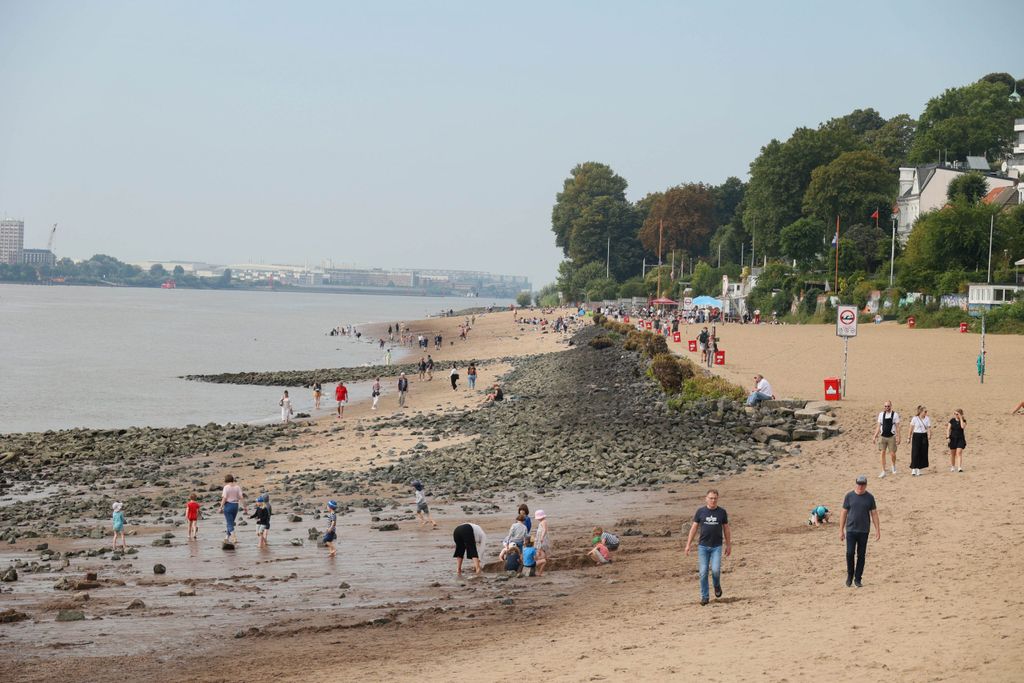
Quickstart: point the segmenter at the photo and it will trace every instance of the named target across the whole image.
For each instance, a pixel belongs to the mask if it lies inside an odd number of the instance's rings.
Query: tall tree
[[[743,199],[746,189],[746,183],[734,176],[730,176],[720,185],[711,188],[714,200],[716,225],[721,226],[727,224],[731,221]]]
[[[615,202],[627,204],[625,193],[627,182],[613,171],[608,165],[596,162],[585,162],[572,169],[570,177],[564,181],[563,190],[556,195],[556,202],[552,211],[552,229],[556,236],[556,245],[562,248],[565,255],[569,255],[574,223],[578,219],[585,209],[601,198],[608,198]]]
[[[689,183],[668,189],[654,202],[639,232],[639,237],[645,249],[650,253],[657,253],[660,243],[665,254],[670,250],[682,250],[694,255],[706,252],[709,238],[715,228],[715,203],[710,187],[702,183]]]
[[[864,138],[869,150],[873,152],[886,160],[894,170],[900,166],[905,165],[912,145],[916,128],[916,121],[906,114],[900,114],[888,120],[880,128],[867,132]]]
[[[639,223],[635,209],[625,198],[626,181],[607,165],[595,162],[587,162],[576,166],[558,194],[552,212],[552,229],[556,237],[556,243],[578,268],[590,262],[599,262],[604,266],[608,251],[609,239],[611,244],[611,274],[618,279],[625,279],[640,271],[642,258],[641,248],[636,236]]]
[[[862,222],[877,209],[882,214],[887,214],[895,196],[897,180],[886,161],[874,153],[866,151],[856,151],[842,154],[835,160],[814,170],[803,203],[804,212],[824,222],[834,221],[837,214],[845,222]]]
[[[825,236],[828,231],[825,223],[819,219],[809,218],[801,218],[782,229],[780,236],[780,245],[782,252],[789,258],[794,259],[805,269],[815,261],[817,257],[826,250]]]
[[[1013,122],[1016,117],[1024,117],[1024,102],[1010,100],[1007,84],[999,80],[993,81],[982,80],[966,86],[948,89],[942,94],[929,100],[918,122],[917,130],[909,159],[916,163],[932,162],[942,158],[961,159],[968,155],[986,156],[990,160],[1001,159],[1010,151],[1013,138]]]
[[[757,253],[778,254],[778,236],[782,228],[801,217],[803,199],[811,180],[811,174],[817,167],[830,162],[844,152],[861,149],[864,143],[849,126],[841,121],[834,121],[818,129],[798,128],[786,142],[772,141],[762,149],[760,154],[750,165],[750,178],[745,195],[743,221],[746,230],[752,234]]]

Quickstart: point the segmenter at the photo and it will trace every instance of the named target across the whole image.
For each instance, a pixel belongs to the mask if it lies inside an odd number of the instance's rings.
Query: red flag
[[[877,209],[871,214],[870,218],[875,219],[879,219],[879,213]]]

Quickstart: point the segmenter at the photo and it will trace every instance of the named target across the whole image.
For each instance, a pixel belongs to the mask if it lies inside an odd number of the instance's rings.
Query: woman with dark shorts
[[[950,451],[950,472],[962,472],[962,465],[963,451],[966,447],[965,432],[966,420],[962,409],[956,409],[948,423],[947,430],[948,447]]]
[[[457,575],[462,576],[463,559],[468,558],[473,560],[474,570],[478,576],[481,572],[481,564],[480,557],[483,552],[483,547],[486,541],[486,534],[479,525],[471,523],[465,523],[456,527],[453,532],[453,539],[455,543],[455,551],[453,556],[457,561]]]

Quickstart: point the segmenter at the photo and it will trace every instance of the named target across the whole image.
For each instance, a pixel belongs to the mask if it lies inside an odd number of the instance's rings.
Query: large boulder
[[[772,427],[765,426],[754,429],[752,435],[755,440],[761,443],[766,443],[772,439],[779,441],[790,441],[790,435],[788,431]]]

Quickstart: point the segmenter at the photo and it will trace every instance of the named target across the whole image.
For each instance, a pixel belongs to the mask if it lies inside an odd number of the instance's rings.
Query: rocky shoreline
[[[404,372],[411,377],[419,374],[418,360],[416,363],[330,368],[288,371],[256,371],[202,375],[184,375],[181,379],[213,383],[263,386],[308,387],[318,381],[323,384],[334,383],[339,381],[354,382],[371,380],[380,377],[392,377]],[[463,369],[473,362],[478,365],[517,362],[521,357],[505,357],[497,358],[435,361],[434,373],[439,373],[442,368],[449,369],[453,364]]]
[[[657,384],[645,374],[646,362],[638,353],[624,350],[620,344],[598,350],[586,343],[605,331],[592,325],[574,335],[575,348],[563,353],[521,358],[503,382],[507,400],[478,410],[375,419],[356,429],[374,431],[404,429],[422,439],[412,448],[398,453],[398,462],[363,473],[324,471],[294,474],[284,480],[287,487],[317,485],[353,493],[371,483],[403,484],[415,478],[428,482],[436,494],[452,495],[486,491],[645,487],[700,480],[741,472],[750,467],[771,467],[779,458],[799,454],[801,448],[794,441],[823,439],[838,433],[834,417],[821,406],[806,407],[805,401],[771,401],[756,410],[726,399],[693,402],[680,410],[671,409]],[[426,443],[460,436],[474,439],[428,452]]]

